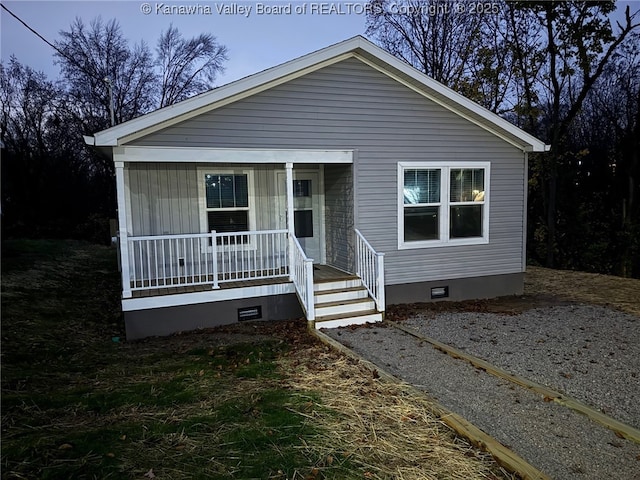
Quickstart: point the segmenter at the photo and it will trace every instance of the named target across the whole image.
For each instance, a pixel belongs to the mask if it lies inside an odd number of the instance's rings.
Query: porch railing
[[[304,252],[297,238],[292,234],[289,235],[291,266],[291,274],[290,276],[302,305],[305,310],[306,318],[311,321],[315,319],[314,292],[313,269],[313,259],[309,259]]]
[[[355,229],[356,237],[356,274],[361,278],[363,283],[376,303],[376,307],[379,312],[385,312],[384,269],[384,254],[376,252],[359,230]]]
[[[219,283],[282,277],[288,277],[287,240],[287,230],[269,230],[226,233],[216,233],[149,236],[128,237],[129,266],[129,279],[130,291],[211,284],[214,289],[219,287]]]

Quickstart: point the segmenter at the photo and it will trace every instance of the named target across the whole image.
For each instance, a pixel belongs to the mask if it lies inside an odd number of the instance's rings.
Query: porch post
[[[115,161],[117,197],[118,219],[118,233],[120,245],[120,256],[122,280],[123,289],[122,294],[123,298],[132,298],[129,259],[129,250],[127,224],[125,186],[124,171],[124,161]]]
[[[294,225],[293,181],[293,163],[288,162],[285,164],[286,174],[286,199],[287,221],[287,226],[289,241],[289,253],[288,257],[289,261],[289,275],[292,280],[295,274],[294,271],[294,252],[293,250],[294,246],[292,240],[295,234]]]
[[[377,276],[376,280],[378,297],[377,302],[378,312],[385,312],[385,305],[386,301],[385,296],[384,264],[384,253],[376,253],[377,272]]]

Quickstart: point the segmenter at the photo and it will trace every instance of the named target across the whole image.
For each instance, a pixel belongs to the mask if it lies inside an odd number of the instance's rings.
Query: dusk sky
[[[202,33],[213,33],[219,42],[227,46],[229,59],[224,73],[218,79],[217,84],[221,85],[276,65],[356,35],[363,35],[365,28],[365,14],[342,15],[318,12],[310,14],[311,8],[320,9],[323,2],[302,2],[275,0],[266,0],[262,2],[212,1],[167,2],[143,1],[2,1],[3,4],[26,23],[53,44],[61,30],[66,30],[77,15],[87,24],[100,14],[105,21],[114,18],[120,23],[124,36],[134,43],[143,40],[154,50],[161,32],[172,23],[187,38]],[[53,49],[27,29],[3,9],[0,11],[1,31],[1,56],[5,63],[13,53],[20,62],[45,73],[52,79],[58,78],[59,68],[53,64]],[[166,14],[162,8],[179,5],[190,6],[196,10],[194,14]],[[259,3],[266,7],[291,5],[292,14],[259,12]],[[307,14],[295,14],[295,8],[301,9],[306,4]],[[218,13],[222,8],[228,8],[231,13]],[[247,15],[247,7],[251,7],[251,12]],[[359,2],[360,7],[366,2]]]
[[[144,40],[153,50],[161,32],[173,23],[186,38],[202,33],[211,33],[228,48],[229,58],[225,71],[216,82],[218,86],[271,67],[356,35],[364,35],[366,16],[362,13],[366,0],[353,0],[348,2],[269,0],[259,2],[233,1],[117,1],[28,1],[2,1],[3,4],[46,39],[53,43],[62,29],[67,30],[76,16],[82,18],[86,24],[99,15],[105,20],[116,18],[120,24],[124,35],[132,43]],[[44,73],[51,79],[58,78],[59,69],[53,62],[53,49],[27,29],[3,9],[0,11],[1,45],[1,58],[6,62],[13,53],[20,62]],[[632,12],[640,8],[640,1],[618,2],[620,12],[630,3]],[[174,9],[180,5],[192,8],[193,14],[181,14]],[[286,10],[280,13],[266,11],[279,8]],[[305,14],[295,13],[305,9]]]

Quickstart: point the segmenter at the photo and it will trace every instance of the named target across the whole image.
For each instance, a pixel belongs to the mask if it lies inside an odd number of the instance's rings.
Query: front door
[[[315,263],[323,263],[323,253],[324,228],[322,214],[322,197],[320,187],[320,174],[316,171],[293,170],[294,232],[307,257],[312,258]],[[286,194],[286,172],[278,172],[277,178],[278,184],[278,197],[280,201],[280,228],[286,228],[287,209]]]

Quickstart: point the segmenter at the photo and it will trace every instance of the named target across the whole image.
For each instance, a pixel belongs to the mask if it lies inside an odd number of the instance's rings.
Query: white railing
[[[211,284],[214,289],[219,287],[219,283],[281,277],[288,277],[287,242],[287,230],[269,230],[226,233],[215,233],[150,236],[128,237],[130,291]]]
[[[384,269],[384,253],[377,253],[364,237],[359,230],[355,229],[356,237],[356,274],[361,278],[363,283],[376,303],[377,310],[381,313],[385,311]]]
[[[290,252],[291,263],[290,276],[292,282],[293,282],[301,303],[304,307],[307,320],[311,321],[315,319],[314,293],[313,270],[313,260],[308,258],[304,252],[297,238],[293,234],[289,234]]]

